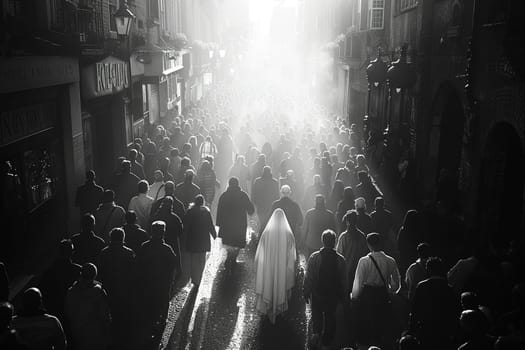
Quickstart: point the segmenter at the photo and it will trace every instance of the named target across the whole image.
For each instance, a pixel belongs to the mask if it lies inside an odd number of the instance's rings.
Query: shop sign
[[[55,106],[52,102],[45,104],[40,104],[9,111],[4,111],[0,113],[0,146],[6,145],[50,128],[54,126],[55,122]]]
[[[103,60],[87,67],[82,70],[81,90],[83,98],[86,99],[114,94],[123,90],[129,86],[129,76],[128,63],[125,62],[110,56]]]
[[[56,57],[52,56],[46,57],[39,56],[37,57],[16,57],[5,59],[0,59],[0,94],[58,85],[71,83],[79,80],[78,63],[75,59],[63,57]]]

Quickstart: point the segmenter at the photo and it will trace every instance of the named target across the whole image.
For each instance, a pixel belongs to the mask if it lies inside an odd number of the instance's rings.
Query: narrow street
[[[171,335],[165,349],[173,350],[186,349],[307,349],[308,322],[310,315],[310,308],[305,303],[301,296],[301,282],[297,282],[290,301],[288,310],[283,317],[278,318],[276,324],[272,325],[265,316],[260,315],[255,309],[255,274],[254,257],[256,250],[256,245],[251,231],[248,231],[248,246],[241,251],[237,259],[237,265],[232,273],[226,272],[224,268],[226,253],[219,238],[212,243],[212,250],[209,255],[202,283],[196,295],[188,298],[194,304],[190,312],[182,312],[175,325],[170,327],[169,319],[165,335],[172,329]],[[304,254],[299,254],[299,263],[301,267],[305,268],[305,261]],[[179,293],[188,293],[189,287],[187,288]]]

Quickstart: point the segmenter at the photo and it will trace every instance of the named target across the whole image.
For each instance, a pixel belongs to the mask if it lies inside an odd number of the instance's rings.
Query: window
[[[167,83],[167,87],[168,103],[171,103],[175,101],[177,97],[177,79],[176,74],[171,74],[168,76]]]
[[[400,11],[404,11],[415,7],[416,5],[417,7],[417,0],[398,0],[398,10]]]
[[[114,3],[110,3],[109,5],[110,19],[110,31],[116,32],[117,31],[116,26],[116,22],[114,16],[117,10],[117,8],[115,4]]]
[[[383,29],[384,21],[384,8],[385,0],[370,0],[369,5],[370,3],[369,14],[369,29]]]
[[[56,30],[63,30],[64,26],[64,6],[62,0],[52,0],[50,3],[50,19],[51,29]]]

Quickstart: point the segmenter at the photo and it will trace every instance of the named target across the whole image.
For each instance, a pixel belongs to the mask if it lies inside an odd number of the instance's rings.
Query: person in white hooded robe
[[[256,273],[256,309],[263,314],[267,315],[271,323],[274,324],[277,316],[288,309],[288,301],[295,283],[295,268],[296,256],[295,239],[284,212],[282,209],[276,209],[273,213],[264,230],[259,241],[255,257]]]

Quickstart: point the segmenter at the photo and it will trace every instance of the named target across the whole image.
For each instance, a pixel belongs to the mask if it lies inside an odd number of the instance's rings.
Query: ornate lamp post
[[[366,133],[368,130],[370,119],[370,109],[371,91],[373,87],[376,88],[385,83],[387,79],[387,75],[388,67],[386,63],[382,59],[382,53],[381,48],[378,48],[377,55],[376,59],[372,60],[366,69],[368,85],[367,114],[363,120],[363,125]]]
[[[116,24],[116,28],[117,34],[121,37],[125,38],[129,37],[131,29],[131,25],[134,19],[135,19],[135,15],[132,13],[127,4],[127,1],[123,0],[125,1],[121,1],[119,9],[114,13],[114,19]]]

